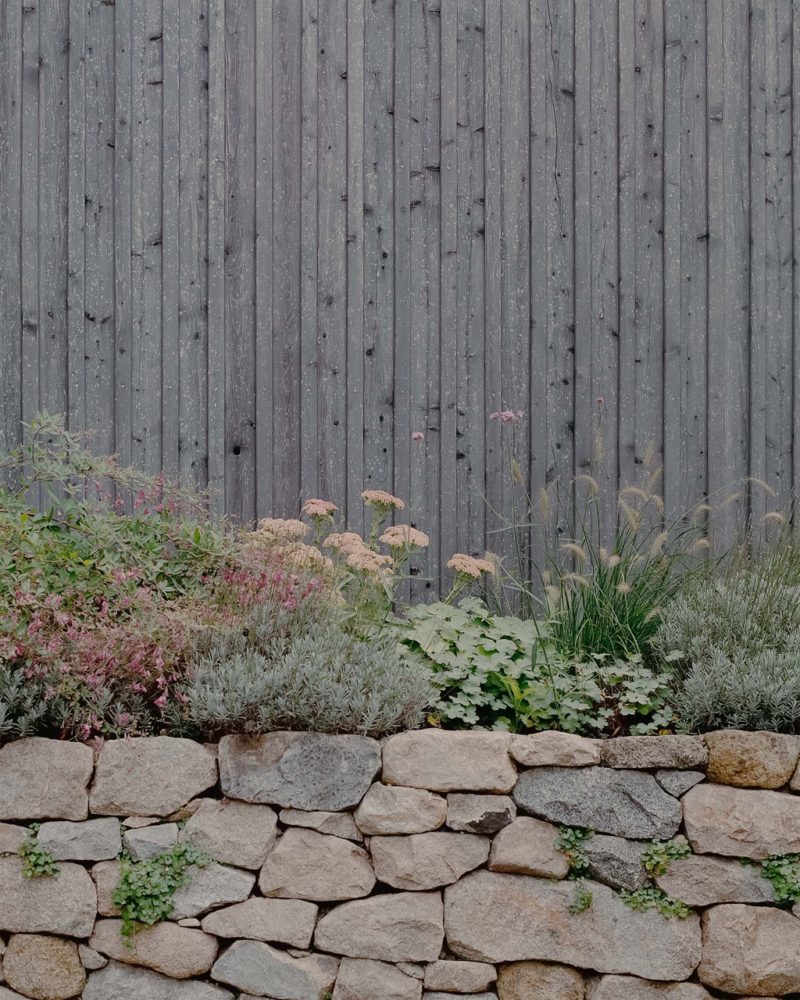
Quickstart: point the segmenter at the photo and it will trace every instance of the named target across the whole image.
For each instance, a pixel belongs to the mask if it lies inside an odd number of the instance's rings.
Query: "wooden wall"
[[[40,410],[67,413],[70,427],[92,431],[95,448],[214,490],[217,506],[242,519],[295,512],[308,495],[332,498],[358,527],[363,487],[392,489],[413,503],[413,520],[435,538],[425,572],[434,578],[451,551],[506,547],[500,528],[515,505],[509,435],[531,491],[590,472],[602,485],[607,520],[614,521],[614,490],[663,465],[661,483],[670,515],[751,475],[785,496],[800,482],[800,290],[795,261],[800,219],[800,11],[788,0],[1,0],[0,25],[0,448],[16,444],[22,422]],[[773,501],[752,486],[710,518],[720,539],[748,507],[758,519]],[[501,409],[523,410],[524,420],[505,429],[488,414]]]

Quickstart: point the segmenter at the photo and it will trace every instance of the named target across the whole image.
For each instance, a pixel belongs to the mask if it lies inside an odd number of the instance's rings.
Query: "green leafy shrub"
[[[59,870],[58,863],[50,851],[40,845],[36,838],[37,827],[32,827],[29,838],[20,845],[17,852],[22,860],[22,868],[24,876],[28,878],[41,878],[52,877],[58,874]]]
[[[655,886],[646,886],[632,891],[620,890],[620,897],[625,904],[634,910],[642,912],[655,910],[663,916],[670,918],[686,919],[692,910],[683,902],[670,896]]]
[[[666,873],[672,861],[685,859],[691,855],[691,848],[687,840],[681,836],[669,841],[652,841],[644,850],[641,857],[642,865],[649,876],[660,876]]]
[[[125,937],[131,937],[139,926],[151,926],[169,917],[173,909],[173,897],[176,891],[190,882],[192,866],[203,867],[210,863],[211,859],[189,842],[180,842],[167,851],[152,858],[136,862],[126,856],[122,856],[120,879],[113,893],[112,900],[122,919],[121,934]]]
[[[206,654],[194,661],[185,691],[191,719],[203,733],[216,736],[229,732],[260,733],[278,729],[300,729],[334,733],[357,733],[376,736],[419,725],[433,694],[429,676],[421,665],[402,662],[393,640],[379,636],[361,637],[348,634],[331,613],[323,614],[304,628],[293,627],[276,635],[269,621],[232,641],[230,635],[211,645]]]
[[[774,887],[776,901],[787,906],[791,906],[800,902],[800,854],[791,854],[782,856],[773,856],[764,861],[761,869],[762,875],[770,881]]]
[[[521,731],[560,729],[570,732],[609,733],[648,733],[670,724],[673,715],[668,704],[670,675],[649,670],[638,657],[625,661],[612,661],[603,655],[579,660],[566,658],[558,651],[545,624],[509,616],[492,615],[481,601],[471,598],[454,607],[440,603],[410,608],[406,622],[400,624],[400,644],[408,661],[424,663],[432,674],[437,693],[432,706],[433,716],[448,726],[474,726]]]

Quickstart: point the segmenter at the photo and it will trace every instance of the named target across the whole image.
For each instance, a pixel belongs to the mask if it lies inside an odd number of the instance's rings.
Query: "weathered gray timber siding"
[[[800,6],[784,0],[1,0],[0,25],[0,447],[11,447],[36,411],[64,412],[71,427],[92,432],[93,447],[214,491],[214,507],[242,519],[293,514],[308,495],[330,497],[359,528],[363,487],[400,492],[433,542],[423,575],[436,579],[452,550],[512,549],[501,528],[515,509],[509,431],[488,415],[503,408],[525,412],[513,431],[516,458],[534,497],[558,479],[567,495],[573,477],[591,475],[602,485],[604,518],[613,523],[617,486],[657,479],[669,516],[745,482],[738,499],[711,512],[710,527],[724,541],[747,511],[758,521],[775,502],[749,476],[785,497],[800,484],[800,291],[796,264],[800,219]]]

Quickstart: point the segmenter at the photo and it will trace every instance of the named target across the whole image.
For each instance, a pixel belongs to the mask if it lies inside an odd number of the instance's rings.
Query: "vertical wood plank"
[[[376,0],[365,5],[365,106],[364,187],[364,487],[392,490],[393,462],[393,432],[394,248],[393,135],[394,96],[394,29],[392,0]]]
[[[352,530],[363,531],[363,507],[359,494],[363,488],[364,436],[364,153],[365,131],[364,104],[364,0],[348,0],[347,24],[347,267],[347,494],[343,517]]]
[[[256,483],[256,515],[259,519],[270,513],[273,507],[274,481],[273,453],[274,449],[273,420],[273,337],[272,313],[273,293],[272,215],[273,209],[273,71],[272,0],[256,4],[255,44],[256,160],[255,195],[256,228],[255,233],[255,379],[256,452],[255,459]]]
[[[545,487],[548,491],[547,499],[536,497],[535,517],[540,523],[549,521],[551,507],[556,539],[572,533],[566,517],[574,496],[575,434],[575,359],[576,351],[575,318],[576,303],[575,270],[575,53],[573,45],[575,26],[575,0],[566,0],[557,5],[550,5],[547,14],[546,136],[547,228],[546,235],[547,257],[546,345],[547,349],[546,419],[547,423]],[[543,552],[534,550],[539,568],[544,571]],[[556,504],[552,497],[557,491],[563,503]],[[542,486],[540,473],[536,484]]]
[[[86,29],[86,5],[80,0],[70,0],[69,17],[70,48],[69,53],[69,168],[68,243],[68,295],[67,306],[68,328],[68,399],[69,427],[75,431],[83,431],[86,425],[85,342],[84,329],[85,278],[85,111],[86,76],[85,59]]]
[[[767,502],[770,509],[787,502],[791,493],[792,415],[792,302],[793,268],[791,170],[793,147],[791,124],[792,102],[792,5],[788,0],[767,6],[766,55],[766,190],[765,194],[767,247],[765,260],[767,317],[766,364],[766,435],[765,478],[768,486],[778,495]],[[758,344],[751,339],[751,356],[758,351]]]
[[[65,414],[67,409],[67,324],[66,320],[67,272],[65,265],[68,251],[67,234],[68,204],[68,106],[69,8],[66,0],[41,5],[40,12],[39,135],[39,201],[38,240],[40,349],[39,366],[41,408],[51,413]]]
[[[591,383],[590,390],[593,475],[600,487],[599,512],[601,526],[607,540],[612,537],[616,526],[616,493],[618,485],[618,393],[619,359],[618,189],[617,178],[618,148],[618,99],[617,4],[611,0],[592,3],[590,46],[591,50],[591,69],[588,83],[591,89],[591,129],[590,148],[592,177],[590,206],[591,248],[589,263],[589,288],[591,300]]]
[[[440,69],[442,54],[442,21],[440,5],[436,0],[410,4],[411,33],[410,54],[410,111],[408,129],[408,155],[410,211],[410,314],[408,336],[409,431],[412,438],[407,444],[410,461],[409,498],[412,504],[415,522],[431,536],[431,543],[424,556],[414,564],[419,573],[414,578],[410,589],[412,597],[423,597],[431,592],[438,582],[438,531],[440,480],[440,354],[439,350],[441,242],[441,151],[440,138],[441,104]]]
[[[800,280],[798,280],[796,260],[800,249],[800,157],[795,153],[792,158],[792,234],[794,269],[792,312],[793,324],[793,341],[792,390],[793,403],[792,424],[793,443],[792,462],[792,496],[800,496],[800,349]],[[792,64],[792,87],[791,91],[792,111],[792,128],[793,142],[800,136],[800,60],[794,58]],[[792,53],[800,52],[800,14],[792,4]]]
[[[39,252],[39,171],[40,71],[40,13],[38,3],[30,3],[22,7],[22,70],[20,155],[21,159],[21,239],[20,258],[21,280],[21,332],[22,420],[27,423],[41,410],[39,365],[42,352],[40,341],[39,286],[40,267]]]
[[[85,169],[86,192],[85,294],[86,428],[91,434],[91,446],[100,454],[111,454],[114,449],[114,225],[115,110],[114,105],[114,7],[97,0],[87,0],[86,47],[86,153]]]
[[[135,83],[134,92],[137,114],[134,148],[134,195],[132,225],[135,249],[133,281],[135,307],[132,390],[133,394],[133,456],[135,464],[151,475],[158,473],[162,467],[162,180],[162,147],[163,43],[161,0],[147,0],[138,9],[139,17],[136,29]]]
[[[226,123],[225,312],[226,339],[225,392],[226,506],[229,513],[246,524],[255,518],[255,281],[254,270],[255,178],[254,54],[255,17],[253,0],[227,0],[225,21],[226,65],[225,119]]]
[[[665,429],[664,480],[666,521],[671,523],[706,496],[706,422],[708,242],[707,164],[706,145],[706,12],[691,0],[666,0],[665,125],[665,385],[664,416]]]
[[[318,329],[319,351],[318,451],[319,491],[342,508],[346,501],[347,438],[346,430],[347,414],[347,306],[346,299],[347,205],[347,0],[331,0],[321,7],[319,21],[319,118],[318,153],[319,160],[318,285]]]
[[[181,255],[190,249],[181,245],[179,190],[180,170],[180,6],[162,2],[162,127],[161,138],[162,160],[162,210],[161,332],[162,340],[161,367],[162,391],[162,468],[171,479],[177,479],[180,469],[180,403],[182,392],[180,363],[181,347],[179,304],[179,290]]]
[[[178,410],[178,457],[180,481],[184,486],[205,489],[207,482],[207,444],[205,415],[207,411],[206,235],[207,231],[207,171],[204,154],[207,144],[208,25],[206,0],[191,0],[181,4],[179,13],[178,88],[178,138],[179,154],[177,224],[179,252],[177,282],[177,306],[179,379]]]
[[[458,485],[458,467],[464,460],[457,436],[459,410],[465,403],[465,380],[459,347],[458,310],[458,46],[457,6],[455,0],[441,0],[440,78],[441,110],[440,129],[441,159],[440,163],[441,261],[440,321],[439,330],[441,367],[440,418],[440,497],[438,515],[439,540],[439,562],[432,561],[430,572],[438,578],[440,565],[444,565],[454,551],[463,549],[465,523],[459,526],[457,489]]]
[[[748,9],[730,0],[710,0],[708,7],[709,222],[709,336],[708,373],[709,390],[708,467],[709,491],[716,508],[711,513],[712,540],[720,550],[731,545],[746,513],[746,477],[748,473],[749,432],[748,419],[749,233],[749,146],[748,109],[749,104]]]
[[[301,160],[301,89],[302,55],[300,5],[293,0],[275,0],[273,7],[273,176],[274,198],[273,223],[273,378],[275,463],[274,468],[274,511],[283,515],[296,510],[300,496],[301,419],[308,419],[308,414],[301,415],[301,386],[306,374],[301,367],[300,337],[301,275],[300,241],[301,193],[299,164]]]
[[[22,406],[21,389],[21,351],[20,332],[21,310],[20,265],[21,211],[21,168],[19,152],[21,146],[22,84],[22,4],[0,4],[0,65],[4,66],[0,79],[0,356],[3,360],[3,377],[0,381],[0,453],[7,453],[20,443]]]
[[[318,76],[320,62],[319,15],[319,0],[302,0],[300,113],[301,133],[300,201],[300,378],[299,383],[301,422],[300,453],[300,488],[303,498],[319,496],[319,464],[321,457],[319,437],[319,346],[318,317],[319,303],[318,260],[319,186],[318,181],[320,92],[321,86]]]
[[[483,146],[484,124],[483,90],[484,84],[484,0],[458,4],[457,68],[458,72],[457,156],[458,163],[457,198],[458,243],[456,304],[458,328],[459,392],[456,432],[457,463],[456,476],[458,549],[480,555],[486,546],[484,480],[486,409],[484,390],[484,150]]]
[[[133,286],[133,159],[132,136],[134,62],[134,3],[129,0],[117,0],[114,19],[114,59],[115,63],[114,96],[115,129],[114,154],[114,341],[115,348],[114,377],[114,434],[115,450],[121,465],[130,465],[132,458],[132,404],[133,320],[132,304]]]
[[[767,41],[766,6],[763,0],[751,0],[749,50],[749,141],[750,245],[749,296],[749,322],[754,345],[761,345],[761,349],[751,351],[749,355],[749,473],[753,480],[750,485],[750,513],[754,535],[762,536],[765,528],[763,517],[766,510],[766,494],[759,484],[766,481],[767,345],[768,341],[766,288],[767,254],[766,156],[767,152],[766,117],[767,87]]]
[[[574,447],[575,503],[583,508],[590,493],[583,478],[593,473],[592,327],[591,268],[592,234],[591,216],[592,170],[591,141],[592,130],[591,113],[592,109],[591,74],[592,53],[591,44],[591,6],[588,0],[575,0],[575,101],[574,136],[575,146],[574,191],[575,249],[574,267],[575,281],[575,350]],[[574,533],[575,525],[566,525],[567,533]]]
[[[485,269],[484,273],[485,339],[485,405],[487,413],[503,410],[503,395],[501,358],[503,325],[502,320],[501,258],[502,242],[501,165],[501,54],[501,0],[486,0],[485,11],[484,97],[485,215]],[[502,429],[499,421],[486,419],[486,457],[485,482],[487,547],[503,559],[509,552],[503,521],[503,450]]]
[[[510,447],[506,450],[501,483],[501,510],[504,523],[510,529],[505,542],[510,545],[510,565],[524,580],[529,578],[529,546],[525,528],[518,531],[513,526],[527,523],[528,514],[524,504],[524,483],[529,475],[528,460],[530,453],[530,413],[526,412],[530,398],[530,147],[529,142],[530,108],[529,60],[530,10],[527,5],[505,4],[502,11],[501,108],[502,155],[501,172],[502,229],[501,286],[503,326],[501,356],[503,389],[501,409],[521,412],[523,416],[519,423],[506,428],[504,435],[511,438]]]
[[[411,328],[410,287],[412,249],[410,221],[411,184],[410,143],[411,107],[411,67],[412,33],[411,8],[415,5],[407,0],[396,0],[394,7],[394,87],[393,110],[394,245],[393,388],[393,491],[411,506],[412,520],[415,516],[414,499],[410,494],[411,462],[410,436],[412,407],[410,373]],[[400,598],[406,600],[409,592],[406,587]]]
[[[533,576],[546,565],[545,535],[542,524],[541,499],[548,486],[548,398],[549,388],[548,371],[549,307],[549,239],[548,222],[549,204],[553,191],[549,168],[548,138],[553,133],[548,128],[553,97],[547,82],[552,79],[553,64],[550,55],[554,41],[545,0],[530,0],[530,42],[529,65],[530,93],[530,262],[530,322],[531,330],[529,416],[530,423],[529,492],[534,504],[531,509],[530,552]]]
[[[219,516],[225,510],[225,386],[226,382],[225,315],[225,105],[225,0],[208,0],[209,35],[208,120],[208,259],[208,371],[207,378],[208,406],[207,427],[208,449],[208,479],[211,509]]]

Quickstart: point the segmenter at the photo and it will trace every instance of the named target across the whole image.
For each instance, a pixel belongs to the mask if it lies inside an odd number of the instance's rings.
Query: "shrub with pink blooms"
[[[1,463],[9,487],[0,491],[0,737],[39,732],[82,738],[182,729],[187,717],[186,675],[198,641],[209,630],[236,628],[255,606],[291,612],[325,586],[321,577],[292,563],[279,552],[247,544],[242,533],[209,522],[201,498],[180,492],[161,477],[147,478],[87,451],[81,440],[52,419],[42,417],[31,426],[26,445]]]

